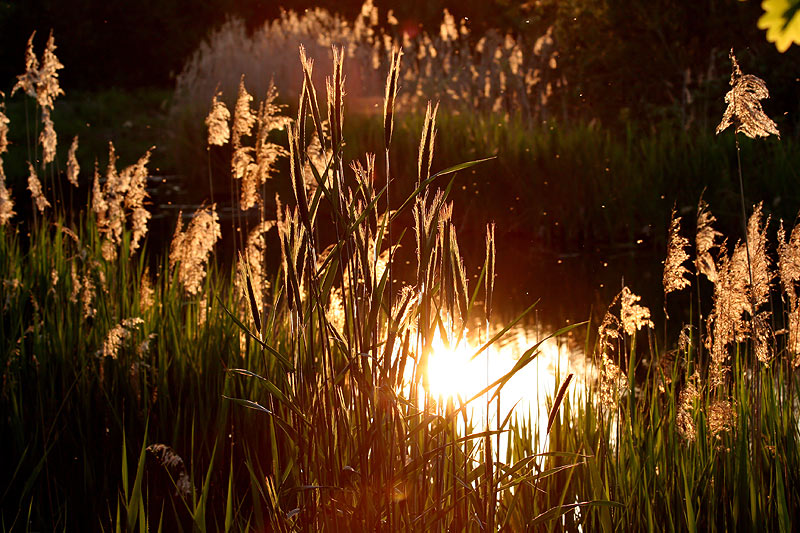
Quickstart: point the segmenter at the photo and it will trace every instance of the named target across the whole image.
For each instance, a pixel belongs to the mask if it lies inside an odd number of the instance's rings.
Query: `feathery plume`
[[[241,149],[237,152],[248,151],[243,157],[242,163],[247,165],[242,177],[241,190],[241,202],[240,209],[246,210],[257,205],[261,205],[262,201],[258,193],[258,188],[269,179],[279,158],[288,156],[289,152],[281,146],[269,141],[269,135],[272,131],[284,129],[289,122],[289,118],[280,114],[283,107],[274,103],[278,96],[278,91],[271,83],[264,100],[260,105],[257,117],[258,128],[255,145],[255,162],[253,162],[250,148]]]
[[[797,296],[795,283],[800,280],[800,224],[794,226],[787,242],[785,231],[782,220],[778,232],[778,267],[779,277],[785,294],[788,296],[790,303],[797,302]]]
[[[787,349],[790,354],[794,354],[795,357],[792,363],[795,368],[800,367],[800,302],[795,303],[790,305],[788,316],[788,332]]]
[[[725,101],[728,105],[716,130],[717,135],[728,127],[735,124],[735,133],[742,133],[751,138],[766,137],[772,134],[781,137],[776,125],[763,111],[760,100],[770,97],[765,81],[753,75],[743,75],[732,49],[729,54],[732,64],[732,72],[730,81],[731,89],[725,96]]]
[[[650,319],[650,310],[647,308],[636,303],[642,298],[632,293],[628,287],[624,287],[621,292],[621,307],[620,316],[623,328],[626,334],[630,336],[634,335],[636,331],[646,326],[654,329],[653,323]]]
[[[221,146],[228,142],[230,138],[230,131],[229,127],[230,113],[224,102],[218,99],[223,94],[217,91],[212,98],[211,110],[205,120],[208,131],[208,145],[214,145]]]
[[[485,241],[486,247],[486,257],[487,273],[485,282],[486,298],[485,307],[486,305],[486,319],[489,320],[491,316],[492,306],[492,299],[494,290],[495,272],[495,222],[486,225],[486,237]]]
[[[81,288],[80,278],[78,274],[77,262],[74,258],[70,263],[70,272],[71,290],[69,300],[72,303],[77,303],[80,294]]]
[[[714,229],[712,225],[717,220],[709,210],[707,205],[701,196],[698,204],[697,217],[697,230],[695,242],[696,252],[695,264],[698,274],[704,274],[713,284],[717,279],[717,271],[716,264],[710,252],[712,248],[719,246],[715,242],[722,234]]]
[[[143,239],[147,231],[147,223],[151,216],[148,210],[144,207],[144,203],[147,197],[146,187],[147,171],[146,166],[149,162],[150,156],[154,147],[151,147],[135,164],[128,167],[122,171],[121,177],[129,183],[128,190],[124,200],[124,204],[131,214],[131,220],[132,234],[130,244],[130,249],[131,253],[138,249],[140,241]]]
[[[234,115],[232,133],[232,142],[235,148],[240,146],[242,137],[251,135],[253,126],[254,126],[258,118],[253,114],[250,105],[254,98],[248,92],[244,83],[244,75],[241,75],[237,99],[234,111]]]
[[[4,114],[5,106],[4,102],[0,104],[0,155],[7,152],[8,142],[8,135],[9,129],[8,125],[10,122],[9,118]],[[0,96],[3,96],[2,92],[0,92]]]
[[[36,88],[37,100],[41,107],[52,109],[56,97],[64,94],[63,90],[59,87],[58,70],[64,68],[54,53],[56,47],[52,30],[51,30],[43,53],[38,83]]]
[[[628,379],[625,373],[613,361],[604,351],[601,355],[600,395],[600,403],[608,410],[612,410],[616,409],[618,402],[625,394],[627,390]]]
[[[797,297],[796,282],[800,281],[800,224],[795,225],[787,241],[782,220],[778,232],[778,268],[781,284],[788,299],[788,330],[787,349],[789,353],[795,355],[794,366],[800,366],[800,302]]]
[[[304,81],[308,96],[309,103],[318,138],[323,147],[323,151],[327,151],[329,147],[322,124],[315,87],[312,82],[313,61],[306,56],[305,48],[301,45],[299,47],[299,53],[304,75]]]
[[[721,441],[723,432],[729,432],[735,427],[737,416],[735,405],[728,400],[721,399],[717,399],[712,402],[709,410],[708,419],[708,425],[710,436],[717,442]]]
[[[155,300],[154,296],[155,294],[150,278],[149,267],[146,266],[140,281],[139,294],[139,308],[142,313],[145,313],[153,307]]]
[[[754,348],[757,359],[763,364],[768,365],[773,357],[772,342],[774,335],[770,322],[771,313],[767,311],[763,311],[754,316],[751,320],[751,336],[754,342]]]
[[[439,105],[438,102],[434,108],[431,104],[429,100],[426,110],[426,114],[423,125],[422,134],[420,142],[418,164],[418,185],[429,178],[433,155],[436,132],[435,125]]]
[[[28,189],[31,193],[32,198],[39,212],[43,213],[45,209],[51,205],[42,192],[41,184],[34,167],[29,161],[28,163],[29,170],[28,185]]]
[[[97,159],[95,160],[92,190],[92,210],[95,212],[97,228],[103,228],[107,222],[106,219],[106,214],[108,209],[108,205],[105,199],[100,183],[100,176]]]
[[[237,266],[238,275],[235,282],[235,286],[242,302],[246,302],[248,294],[245,275],[249,269],[250,276],[257,308],[262,309],[265,296],[270,284],[266,276],[264,264],[266,251],[266,241],[265,234],[275,226],[275,221],[262,221],[248,234],[245,254],[240,256]]]
[[[664,292],[665,296],[671,292],[677,290],[681,290],[691,284],[686,276],[690,271],[682,264],[690,258],[688,254],[685,250],[688,245],[688,239],[680,234],[680,217],[676,217],[676,210],[673,206],[668,238],[666,259],[664,263],[663,282]]]
[[[257,116],[253,114],[250,105],[253,98],[247,91],[244,84],[244,75],[241,76],[238,95],[234,113],[232,133],[232,142],[234,150],[231,162],[232,168],[232,175],[234,179],[242,179],[249,172],[253,172],[255,169],[252,153],[254,148],[242,146],[242,137],[251,135],[253,127],[257,120]]]
[[[176,230],[171,243],[169,260],[171,269],[177,267],[178,279],[188,295],[196,295],[201,290],[203,281],[206,275],[206,266],[213,247],[217,240],[221,238],[221,233],[218,216],[216,212],[216,203],[207,208],[202,207],[195,212],[185,232],[182,228],[181,212],[179,215]]]
[[[86,272],[83,277],[81,285],[81,301],[83,312],[83,317],[86,318],[94,317],[96,314],[96,310],[93,306],[95,295],[95,285],[90,273]]]
[[[300,156],[298,144],[298,133],[296,129],[296,124],[291,124],[288,131],[288,136],[290,151],[290,171],[292,188],[302,221],[310,235],[312,235],[311,221],[305,187],[305,181],[303,175],[303,166],[300,161]]]
[[[600,403],[608,410],[616,409],[618,400],[627,389],[627,376],[614,362],[611,356],[616,349],[616,341],[620,338],[622,327],[619,318],[611,312],[612,307],[620,300],[622,293],[618,293],[610,304],[598,329],[598,348],[601,358],[600,389]]]
[[[50,163],[54,160],[56,154],[57,138],[53,122],[51,118],[49,107],[42,107],[42,118],[43,128],[39,136],[39,142],[43,149],[43,158],[42,165]]]
[[[342,144],[342,132],[344,117],[344,109],[343,98],[345,94],[344,89],[343,63],[344,57],[344,48],[338,49],[333,45],[333,77],[326,80],[328,111],[328,119],[331,129],[332,146],[334,154],[338,154]]]
[[[25,72],[17,77],[17,82],[12,89],[11,96],[15,94],[20,88],[30,97],[36,98],[36,88],[39,83],[39,63],[33,49],[33,40],[36,33],[35,30],[30,36],[26,46],[25,59]]]
[[[443,20],[440,26],[440,34],[441,38],[445,43],[457,40],[458,36],[458,30],[456,26],[454,17],[450,13],[446,7],[443,11]]]
[[[398,83],[400,71],[400,63],[402,55],[402,49],[398,47],[393,47],[390,56],[390,61],[385,90],[384,107],[384,144],[387,150],[390,144],[393,131],[393,121],[395,102],[398,89]]]
[[[120,350],[128,340],[132,338],[134,332],[144,323],[140,317],[124,319],[121,323],[116,325],[108,332],[103,344],[101,352],[103,357],[109,357],[113,359],[117,359]]]
[[[678,433],[686,440],[690,442],[694,442],[696,438],[696,428],[694,422],[692,413],[696,401],[700,400],[701,396],[697,388],[699,380],[699,375],[696,370],[693,375],[688,378],[684,387],[680,392],[678,406],[678,412],[676,416],[676,421]]]
[[[78,147],[78,137],[76,134],[68,151],[67,172],[67,180],[74,186],[79,187],[78,178],[80,168],[77,159],[76,154]]]
[[[712,388],[716,388],[723,384],[727,371],[728,347],[744,329],[744,314],[752,309],[749,296],[748,283],[749,278],[745,246],[740,243],[736,246],[733,255],[729,256],[724,242],[720,247],[719,260],[717,266],[717,277],[714,287],[714,306],[707,319],[707,331],[711,334],[707,337],[706,346],[711,354],[712,361],[709,381]]]
[[[770,268],[770,261],[766,252],[767,228],[770,222],[769,216],[762,225],[762,202],[755,207],[753,214],[749,217],[747,228],[748,232],[747,239],[747,244],[749,248],[750,269],[752,274],[751,298],[756,309],[768,301],[772,279],[774,275]]]
[[[4,225],[16,214],[13,209],[14,205],[10,194],[11,190],[6,187],[4,170],[2,163],[2,159],[0,159],[0,226]]]

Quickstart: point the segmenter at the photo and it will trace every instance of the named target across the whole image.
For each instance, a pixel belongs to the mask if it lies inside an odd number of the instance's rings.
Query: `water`
[[[432,395],[444,402],[451,396],[458,406],[458,397],[470,398],[510,371],[528,349],[561,327],[586,321],[594,324],[579,326],[563,336],[544,341],[535,360],[518,372],[502,389],[499,413],[494,403],[488,414],[490,427],[496,427],[512,410],[536,423],[544,436],[553,397],[567,375],[575,374],[567,394],[574,400],[584,394],[586,387],[596,379],[597,373],[591,362],[592,346],[586,347],[586,336],[604,314],[608,305],[624,284],[643,297],[642,303],[654,311],[661,308],[663,298],[661,291],[662,258],[649,244],[639,241],[612,248],[585,246],[578,251],[558,252],[538,245],[534,234],[504,234],[498,225],[494,305],[491,329],[492,335],[517,317],[520,312],[538,301],[533,311],[482,354],[472,357],[487,338],[484,325],[473,324],[467,338],[457,346],[447,346],[440,336],[430,358],[429,377]],[[149,238],[156,248],[167,246],[179,211],[190,213],[201,206],[181,203],[182,193],[175,177],[152,177],[149,190],[155,205]],[[474,290],[483,262],[483,236],[462,231],[459,238],[470,281],[469,293]],[[408,234],[395,263],[394,280],[396,288],[413,280],[416,261],[412,235]],[[232,227],[238,224],[238,212],[223,205],[217,205],[225,241],[218,246],[218,258],[234,257]],[[478,428],[485,427],[486,400],[478,399],[471,403],[469,413]],[[280,248],[275,233],[268,234],[267,250],[275,253],[269,262],[277,266]],[[483,287],[479,287],[475,314],[482,315]],[[544,438],[539,444],[543,452],[548,443]],[[250,210],[254,218],[258,216],[257,210]]]

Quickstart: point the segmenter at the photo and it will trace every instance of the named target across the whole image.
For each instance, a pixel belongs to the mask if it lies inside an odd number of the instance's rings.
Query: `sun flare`
[[[532,327],[517,326],[513,328],[497,342],[476,356],[482,343],[466,333],[459,343],[446,342],[438,329],[433,342],[427,370],[429,394],[442,405],[451,398],[456,407],[479,393],[492,383],[510,372],[524,352],[539,342],[540,338]],[[495,403],[490,406],[488,416],[489,426],[495,426],[499,415],[501,422],[513,411],[521,418],[532,417],[539,426],[546,427],[550,406],[560,384],[569,373],[575,373],[576,377],[570,388],[570,398],[583,393],[587,377],[593,375],[583,357],[576,351],[556,339],[547,339],[539,346],[536,358],[516,373],[504,386],[500,395],[499,413]],[[470,402],[467,413],[476,427],[486,424],[487,414],[486,402],[482,397]]]

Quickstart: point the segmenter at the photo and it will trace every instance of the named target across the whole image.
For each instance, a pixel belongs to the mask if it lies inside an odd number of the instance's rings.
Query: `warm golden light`
[[[473,359],[482,342],[463,340],[456,345],[446,343],[438,330],[433,343],[428,365],[428,377],[429,393],[442,404],[451,397],[458,408],[460,400],[467,400],[483,390],[486,386],[510,372],[523,353],[541,339],[532,327],[517,326],[513,328],[496,343]],[[587,377],[593,375],[587,365],[590,365],[578,350],[571,350],[562,339],[548,339],[539,347],[539,355],[510,379],[501,391],[499,413],[495,399],[489,409],[489,427],[496,428],[499,415],[501,424],[512,409],[521,418],[533,417],[543,436],[546,429],[550,406],[560,384],[569,373],[575,373],[575,378],[570,386],[569,394],[571,398],[583,394]],[[471,403],[468,412],[475,428],[486,427],[486,402],[482,396]],[[545,448],[547,440],[543,438],[539,445]]]

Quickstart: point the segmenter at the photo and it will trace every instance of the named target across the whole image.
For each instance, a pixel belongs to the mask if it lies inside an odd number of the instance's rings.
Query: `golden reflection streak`
[[[456,407],[460,406],[459,399],[471,398],[485,388],[487,384],[499,379],[511,370],[521,355],[542,338],[531,327],[515,326],[500,340],[475,358],[471,358],[481,344],[463,340],[455,346],[448,346],[438,329],[434,338],[427,371],[430,394],[442,407],[451,397]],[[584,396],[587,380],[592,379],[595,374],[581,350],[571,350],[565,342],[552,338],[547,340],[540,346],[537,358],[514,375],[503,388],[500,397],[499,420],[501,424],[512,410],[520,419],[530,423],[533,417],[539,433],[539,452],[546,451],[549,439],[545,435],[550,407],[560,385],[569,373],[576,373],[567,394],[571,401]],[[466,411],[474,429],[483,427],[486,420],[486,402],[481,397],[470,403]],[[492,429],[498,428],[496,399],[489,409],[489,424]],[[501,437],[500,449],[505,451],[507,441],[504,433]],[[465,430],[462,418],[458,416],[459,432]]]

